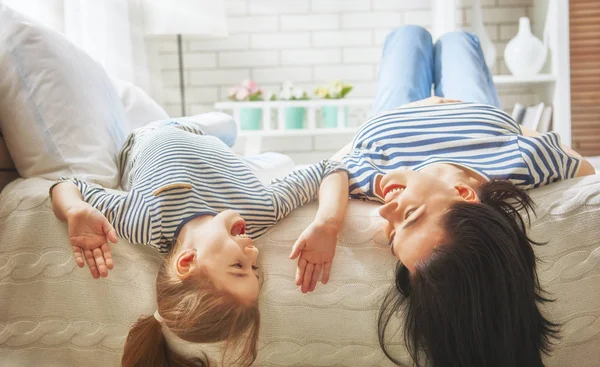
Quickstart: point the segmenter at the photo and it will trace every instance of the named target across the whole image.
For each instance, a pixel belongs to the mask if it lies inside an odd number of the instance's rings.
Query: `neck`
[[[437,163],[427,167],[422,171],[426,171],[429,173],[434,174],[442,180],[451,184],[458,182],[465,184],[476,190],[485,182],[485,179],[478,174],[468,169],[456,165],[444,163]]]
[[[185,223],[181,229],[177,238],[177,243],[178,241],[180,247],[178,251],[189,249],[193,249],[195,241],[193,241],[194,234],[196,230],[214,217],[213,215],[207,215],[199,216]]]

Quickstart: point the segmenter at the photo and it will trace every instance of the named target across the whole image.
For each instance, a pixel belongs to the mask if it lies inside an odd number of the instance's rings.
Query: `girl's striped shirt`
[[[469,103],[452,103],[408,108],[399,108],[377,115],[361,126],[352,143],[352,152],[342,159],[349,172],[350,197],[383,202],[382,198],[377,195],[374,185],[378,176],[399,168],[418,171],[433,163],[449,163],[472,170],[488,180],[497,179],[509,180],[520,188],[530,189],[575,176],[580,165],[580,160],[570,156],[561,148],[559,136],[554,131],[537,137],[522,136],[520,127],[509,115],[492,106]]]
[[[287,215],[294,209],[316,198],[322,180],[331,173],[344,168],[339,162],[324,161],[293,172],[283,178],[274,180],[268,185],[264,185],[241,159],[231,152],[230,148],[216,137],[204,135],[200,127],[191,122],[180,121],[140,128],[131,133],[118,157],[119,171],[129,175],[120,179],[131,189],[128,193],[108,193],[103,188],[73,178],[63,179],[72,181],[80,190],[85,201],[101,211],[113,225],[118,235],[132,243],[146,244],[166,253],[182,224],[195,217],[206,214],[215,215],[226,209],[237,210],[247,223],[246,233],[253,239],[263,234],[268,228]]]

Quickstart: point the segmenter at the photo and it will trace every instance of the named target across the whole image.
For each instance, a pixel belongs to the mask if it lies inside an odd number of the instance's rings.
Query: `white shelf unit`
[[[512,75],[494,75],[493,78],[494,83],[498,86],[501,85],[522,85],[533,84],[531,85],[539,84],[543,84],[554,83],[556,80],[555,76],[550,74],[540,74],[527,78],[519,78]]]
[[[262,110],[262,128],[259,130],[240,130],[239,136],[247,138],[245,144],[244,155],[249,155],[261,153],[262,137],[285,136],[304,136],[327,135],[352,134],[357,131],[357,127],[346,127],[347,125],[345,109],[353,107],[368,108],[372,107],[373,99],[324,99],[322,100],[280,101],[229,102],[219,102],[215,103],[215,109],[222,110],[231,111],[236,122],[240,122],[241,109],[246,108],[258,108]],[[306,109],[306,126],[302,129],[285,129],[285,108],[289,107],[300,107]],[[338,107],[337,124],[337,128],[322,128],[317,126],[317,112],[320,108],[328,106]],[[272,118],[275,112],[277,113],[276,128],[272,127]]]
[[[532,32],[539,38],[543,40],[544,29],[547,23],[549,49],[548,58],[541,74],[523,79],[516,78],[511,75],[494,75],[494,82],[498,85],[527,85],[534,89],[539,101],[553,105],[553,130],[559,133],[563,144],[571,146],[571,109],[569,39],[569,0],[533,0],[533,6],[530,15],[533,26]],[[433,0],[432,6],[433,18],[433,35],[435,39],[444,33],[457,29],[456,12],[458,0]]]

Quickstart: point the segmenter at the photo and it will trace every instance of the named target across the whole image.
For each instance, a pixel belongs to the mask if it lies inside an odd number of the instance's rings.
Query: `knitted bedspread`
[[[153,313],[155,309],[154,283],[160,256],[150,248],[121,241],[113,246],[115,267],[106,279],[94,280],[87,269],[76,268],[68,241],[66,226],[54,217],[47,193],[52,182],[39,179],[20,179],[7,186],[0,196],[0,366],[119,366],[123,344],[130,326],[140,315]],[[381,232],[383,221],[377,214],[377,204],[351,201],[340,237],[329,284],[319,284],[313,293],[303,295],[294,284],[295,262],[288,259],[292,245],[314,216],[317,205],[308,205],[295,211],[256,242],[261,254],[259,263],[264,281],[260,297],[262,320],[257,366],[391,366],[378,345],[376,322],[380,302],[391,283],[395,262]],[[550,241],[547,245],[535,249],[540,261],[538,268],[543,286],[557,301],[543,306],[551,320],[563,324],[560,341],[552,355],[545,359],[548,366],[598,366],[600,359],[600,175],[557,183],[531,192],[537,204],[537,217],[532,224],[531,233],[535,240]],[[394,347],[401,359],[407,361],[406,352],[399,342]]]

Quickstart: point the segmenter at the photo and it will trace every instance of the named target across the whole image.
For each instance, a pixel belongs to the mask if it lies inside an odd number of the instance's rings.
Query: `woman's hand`
[[[323,271],[322,283],[325,284],[328,282],[337,242],[337,237],[339,229],[337,225],[322,221],[313,221],[303,232],[298,239],[293,247],[290,257],[292,260],[298,257],[298,262],[296,276],[296,285],[301,285],[301,289],[303,293],[312,292],[315,288],[320,276],[321,271]]]
[[[454,99],[445,98],[436,96],[433,96],[428,98],[417,101],[405,105],[399,106],[402,108],[414,107],[440,104],[451,103],[457,103],[462,102],[462,101]]]
[[[102,213],[85,202],[81,202],[71,207],[66,211],[65,216],[68,226],[69,239],[72,246],[73,255],[78,266],[83,268],[84,264],[84,258],[88,265],[92,276],[96,279],[100,277],[106,277],[114,265],[109,244],[109,242],[117,243],[116,231]]]

